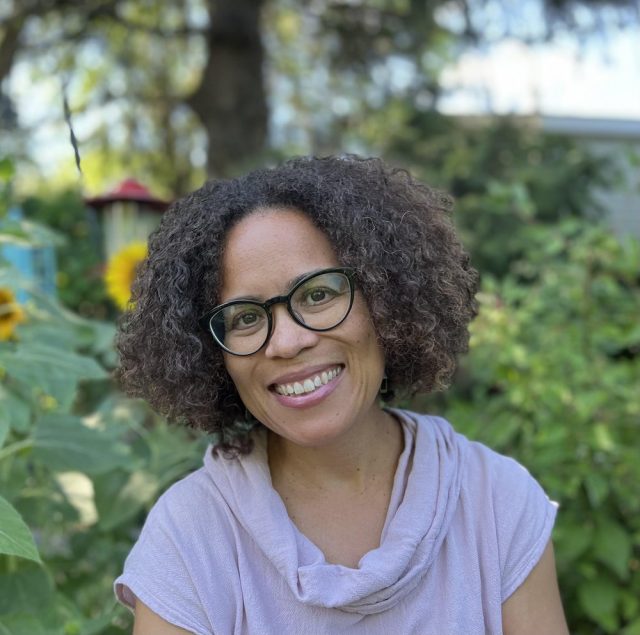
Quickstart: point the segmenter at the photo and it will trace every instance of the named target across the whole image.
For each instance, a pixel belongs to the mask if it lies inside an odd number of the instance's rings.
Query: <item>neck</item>
[[[362,420],[359,425],[355,425],[339,439],[321,447],[306,447],[297,445],[271,432],[268,437],[269,464],[275,489],[284,481],[302,489],[325,490],[341,488],[361,492],[371,483],[385,477],[393,476],[403,444],[401,427],[392,415],[384,411],[376,404]]]

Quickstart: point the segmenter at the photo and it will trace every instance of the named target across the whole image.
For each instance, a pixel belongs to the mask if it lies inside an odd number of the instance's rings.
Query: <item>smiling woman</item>
[[[556,509],[530,475],[516,463],[460,436],[442,419],[383,406],[395,396],[444,388],[468,342],[467,326],[475,314],[477,278],[448,218],[449,199],[376,159],[333,158],[299,159],[234,180],[209,184],[173,205],[149,242],[149,257],[139,269],[129,310],[121,321],[118,344],[121,360],[118,376],[130,394],[147,398],[161,413],[213,433],[203,467],[169,489],[154,506],[115,586],[117,597],[136,612],[135,633],[255,634],[342,633],[496,634],[567,633],[555,578],[550,536]]]

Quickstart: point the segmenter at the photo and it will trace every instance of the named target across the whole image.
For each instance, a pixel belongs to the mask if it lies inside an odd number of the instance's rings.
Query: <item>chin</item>
[[[306,417],[301,413],[296,419],[297,420],[285,423],[281,418],[278,424],[266,426],[272,433],[284,440],[299,446],[307,448],[319,448],[327,446],[339,440],[347,433],[351,426],[341,417],[338,421],[335,414],[326,416]]]

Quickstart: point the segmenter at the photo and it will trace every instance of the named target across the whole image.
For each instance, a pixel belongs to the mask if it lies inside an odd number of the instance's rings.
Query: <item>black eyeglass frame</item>
[[[326,332],[338,327],[348,317],[353,305],[355,293],[355,269],[348,267],[333,267],[310,273],[296,283],[286,295],[275,296],[262,303],[255,300],[235,300],[216,306],[198,320],[199,325],[205,330],[209,331],[218,345],[227,353],[237,356],[248,356],[256,353],[266,346],[273,332],[273,319],[271,307],[277,304],[285,304],[289,314],[296,324],[314,332]],[[333,326],[326,328],[314,328],[304,323],[296,314],[291,305],[291,299],[297,290],[312,278],[329,273],[341,273],[348,278],[350,295],[349,305],[343,318]],[[216,314],[227,307],[245,304],[251,304],[261,307],[267,315],[268,325],[267,335],[262,345],[251,353],[237,353],[227,348],[217,337],[211,325],[211,321]]]

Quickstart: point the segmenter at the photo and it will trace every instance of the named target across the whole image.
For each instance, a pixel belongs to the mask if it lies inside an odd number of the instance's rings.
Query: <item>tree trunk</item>
[[[265,0],[208,0],[210,24],[207,36],[208,58],[199,86],[187,100],[203,124],[208,137],[207,167],[210,177],[225,177],[233,175],[264,149],[266,141],[268,113],[263,74],[264,52],[260,34],[261,10]]]
[[[17,15],[8,18],[4,23],[4,27],[0,44],[0,84],[3,80],[10,73],[13,64],[14,58],[19,48],[19,40],[25,20],[25,16]]]

